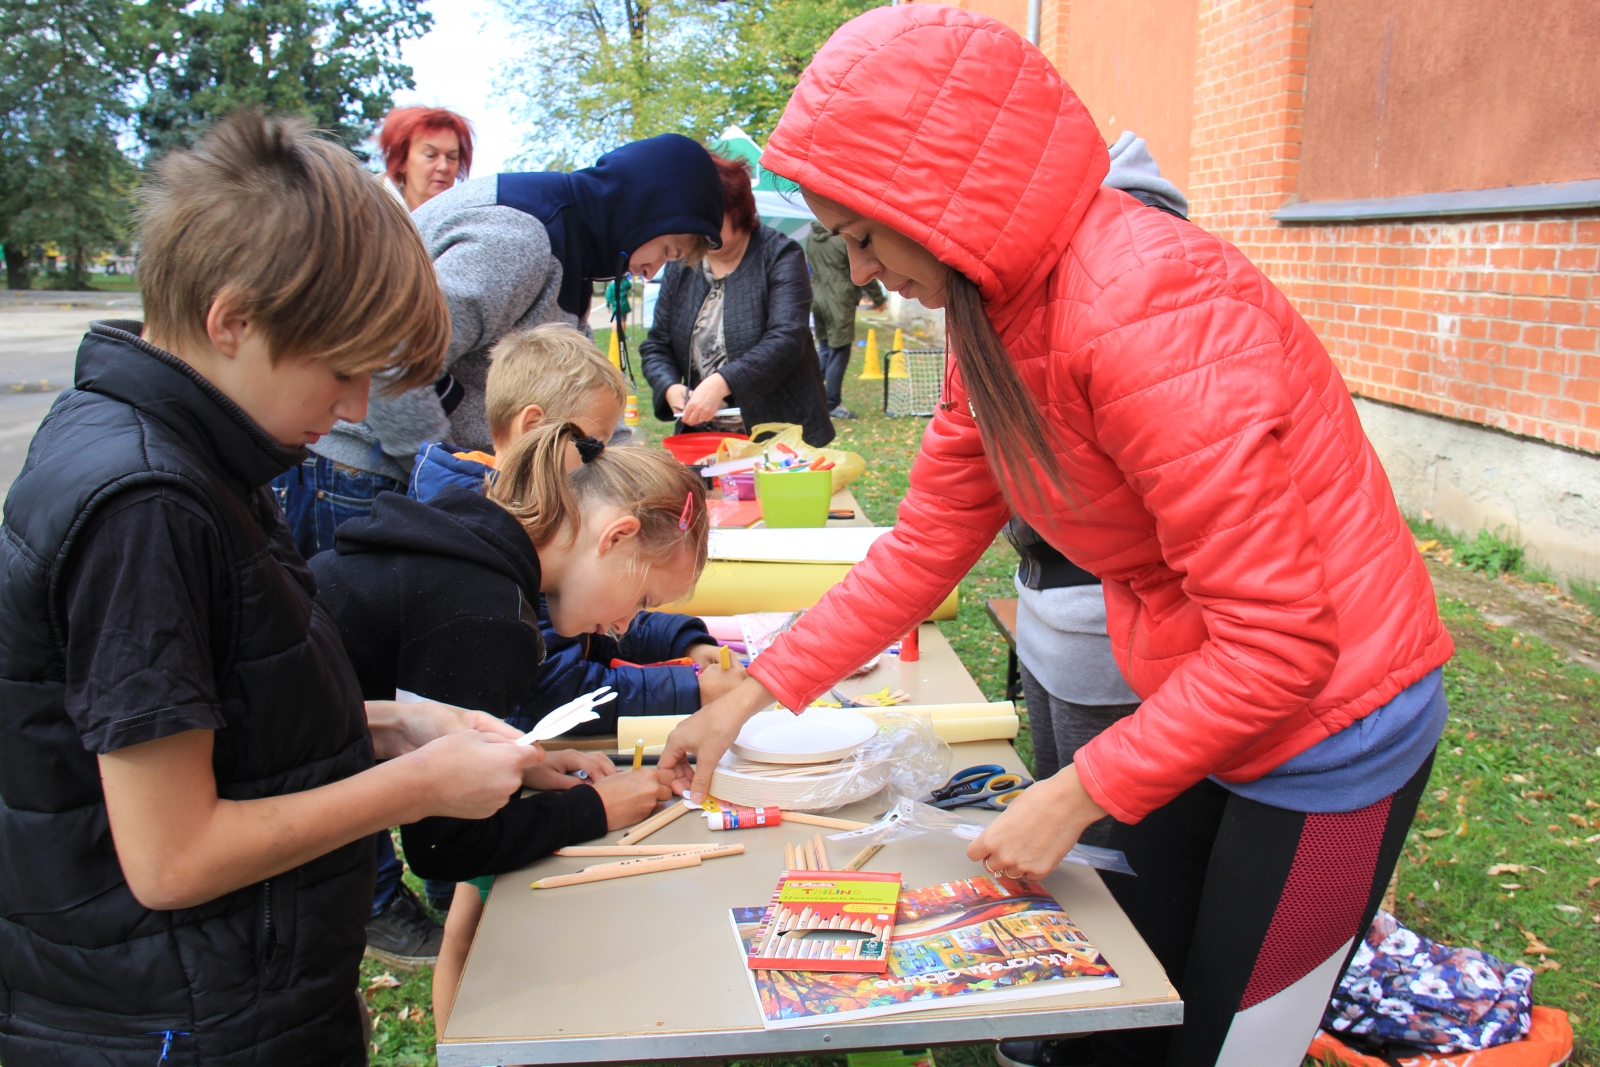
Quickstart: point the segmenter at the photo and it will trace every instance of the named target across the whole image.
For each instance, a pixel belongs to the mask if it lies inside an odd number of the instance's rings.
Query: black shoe
[[[995,1058],[1000,1067],[1094,1067],[1094,1058],[1087,1038],[1041,1040],[1037,1039],[1004,1041],[996,1045]]]
[[[397,969],[408,971],[436,963],[443,936],[443,927],[433,919],[409,888],[402,884],[391,901],[380,913],[369,920],[366,928],[367,954]]]
[[[850,419],[854,419],[858,417],[853,411],[841,404],[828,411],[831,418],[845,420]]]

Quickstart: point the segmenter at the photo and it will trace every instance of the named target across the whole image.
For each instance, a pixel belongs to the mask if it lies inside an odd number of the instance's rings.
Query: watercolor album
[[[1039,882],[981,877],[900,892],[885,974],[832,973],[747,969],[766,1029],[773,1029],[839,1022],[905,1012],[1063,994],[1117,986],[1121,983],[1109,964]],[[731,918],[746,959],[754,955],[770,905],[732,909]]]

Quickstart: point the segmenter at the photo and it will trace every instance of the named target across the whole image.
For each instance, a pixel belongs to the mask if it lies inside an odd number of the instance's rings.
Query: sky
[[[502,170],[506,161],[521,150],[519,124],[504,100],[495,91],[492,85],[500,67],[518,52],[510,30],[492,0],[433,0],[425,6],[434,16],[434,28],[423,38],[406,43],[403,59],[413,67],[416,89],[395,94],[396,105],[444,106],[465,116],[474,128],[473,175],[490,175]]]

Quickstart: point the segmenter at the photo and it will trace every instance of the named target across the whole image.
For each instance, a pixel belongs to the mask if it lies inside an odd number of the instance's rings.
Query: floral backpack
[[[1366,1053],[1337,1056],[1348,1062],[1400,1064],[1525,1064],[1541,1067],[1564,1061],[1571,1048],[1571,1030],[1563,1013],[1540,1010],[1540,1034],[1530,1035],[1534,1022],[1530,993],[1534,973],[1526,966],[1510,966],[1481,950],[1439,944],[1414,933],[1387,912],[1379,911],[1325,1010],[1320,1037],[1311,1051]],[[1515,1042],[1517,1056],[1487,1055]],[[1523,1041],[1530,1036],[1539,1037],[1540,1051]],[[1565,1029],[1564,1049],[1558,1031]]]

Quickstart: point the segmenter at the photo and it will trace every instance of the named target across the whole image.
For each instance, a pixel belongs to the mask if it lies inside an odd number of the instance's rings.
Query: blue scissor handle
[[[967,792],[936,802],[935,806],[946,808],[973,806],[996,806],[987,802],[996,797],[1017,793],[1033,784],[1031,780],[1020,774],[1004,772],[999,774],[989,776],[981,782],[981,788]]]
[[[994,776],[1007,773],[1004,768],[998,765],[977,765],[957,772],[943,785],[924,798],[923,802],[939,806],[961,797],[981,793],[984,789],[987,782]]]

